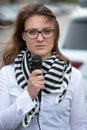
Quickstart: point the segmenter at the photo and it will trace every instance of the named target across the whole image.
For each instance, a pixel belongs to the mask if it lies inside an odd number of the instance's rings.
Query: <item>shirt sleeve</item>
[[[11,102],[11,98],[8,91],[8,84],[9,86],[6,73],[1,70],[0,71],[0,130],[9,130],[16,129],[20,124],[25,114],[30,111],[34,106],[35,108],[35,104],[30,97],[27,91],[28,90],[24,90],[24,92],[23,92],[19,95],[14,103]]]
[[[87,115],[86,106],[85,97],[83,83],[82,77],[80,72],[79,74],[81,75],[79,76],[75,79],[74,77],[74,81],[73,81],[75,85],[75,92],[72,103],[71,108],[71,117],[70,122],[71,126],[71,130],[87,130]]]

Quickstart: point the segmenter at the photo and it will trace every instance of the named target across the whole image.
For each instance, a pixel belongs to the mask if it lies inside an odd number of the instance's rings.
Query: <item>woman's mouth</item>
[[[42,49],[46,46],[42,45],[36,45],[35,47],[38,49]]]

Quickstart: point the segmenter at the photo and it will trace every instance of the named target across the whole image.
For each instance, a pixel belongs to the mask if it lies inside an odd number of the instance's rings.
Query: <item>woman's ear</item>
[[[22,36],[22,37],[25,42],[25,33],[23,31]]]

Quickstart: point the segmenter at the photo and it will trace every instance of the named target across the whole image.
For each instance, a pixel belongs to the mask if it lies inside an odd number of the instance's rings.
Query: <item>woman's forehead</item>
[[[35,15],[33,16],[32,16],[26,20],[25,25],[26,26],[53,26],[54,25],[52,20],[49,20],[48,17],[41,15]]]

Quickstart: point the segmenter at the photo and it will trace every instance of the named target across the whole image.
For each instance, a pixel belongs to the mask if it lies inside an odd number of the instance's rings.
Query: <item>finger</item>
[[[42,70],[37,69],[37,70],[32,71],[31,75],[32,73],[32,76],[42,75],[43,74]]]

